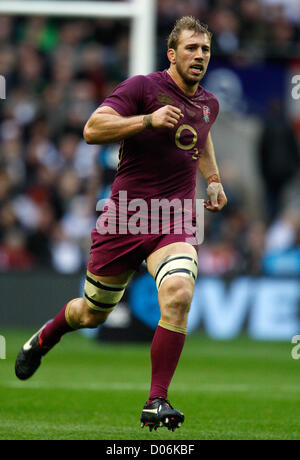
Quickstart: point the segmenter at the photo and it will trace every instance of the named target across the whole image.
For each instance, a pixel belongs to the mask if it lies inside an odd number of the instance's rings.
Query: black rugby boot
[[[39,336],[42,330],[46,326],[47,322],[42,328],[31,337],[22,347],[17,356],[15,364],[15,373],[17,377],[21,380],[25,380],[31,377],[39,367],[41,363],[41,358],[51,349],[44,346],[39,345]]]
[[[184,421],[184,414],[180,411],[173,408],[169,402],[169,401],[163,398],[155,398],[148,403],[146,403],[143,409],[140,419],[141,423],[141,427],[148,426],[150,431],[155,430],[159,427],[163,427],[164,426],[173,431],[181,426]]]

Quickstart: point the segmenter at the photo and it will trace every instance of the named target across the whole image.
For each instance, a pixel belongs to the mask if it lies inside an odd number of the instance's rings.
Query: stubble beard
[[[178,62],[176,62],[176,69],[178,73],[182,79],[185,84],[189,87],[193,87],[200,83],[205,73],[205,72],[198,77],[191,78],[187,76],[184,72],[182,68]]]

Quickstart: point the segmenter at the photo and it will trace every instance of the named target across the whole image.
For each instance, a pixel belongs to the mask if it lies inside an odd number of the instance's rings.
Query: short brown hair
[[[168,38],[168,49],[172,48],[176,50],[178,45],[179,37],[183,30],[194,30],[196,34],[206,34],[211,41],[212,33],[208,30],[208,26],[205,24],[200,22],[199,20],[192,16],[184,16],[177,20]]]

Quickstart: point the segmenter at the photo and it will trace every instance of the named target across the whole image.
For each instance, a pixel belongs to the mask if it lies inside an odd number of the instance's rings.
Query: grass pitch
[[[133,345],[129,344],[101,344],[76,333],[66,335],[58,345],[44,358],[42,366],[32,378],[25,382],[18,381],[14,374],[14,362],[18,350],[34,331],[0,331],[6,337],[7,358],[0,361],[0,416],[1,422],[0,439],[19,440],[31,439],[98,440],[219,440],[274,439],[300,439],[300,362],[291,358],[292,343],[254,342],[246,338],[223,342],[194,335],[188,337],[183,353],[169,392],[169,399],[174,406],[185,413],[185,421],[182,427],[173,433],[164,428],[152,433],[147,429],[140,429],[139,417],[148,394],[150,377],[150,344]]]

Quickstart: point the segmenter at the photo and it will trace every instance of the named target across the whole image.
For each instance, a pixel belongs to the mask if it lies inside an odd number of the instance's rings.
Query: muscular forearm
[[[84,135],[85,141],[89,144],[107,144],[117,142],[137,134],[146,129],[173,128],[183,116],[181,109],[168,105],[160,108],[151,114],[127,117],[123,117],[116,112],[115,110],[108,106],[104,106],[95,111],[88,121],[84,129]]]
[[[209,134],[206,143],[205,147],[200,157],[199,164],[199,169],[201,173],[206,180],[210,181],[215,178],[217,182],[220,181],[220,177],[213,144],[210,132]]]
[[[210,133],[209,133],[206,144],[199,161],[199,169],[201,173],[208,182],[207,193],[209,200],[205,200],[204,203],[205,208],[210,211],[220,211],[227,203],[227,199],[222,186],[216,159],[213,144]]]
[[[84,129],[84,138],[88,144],[105,144],[114,143],[139,133],[147,127],[144,120],[144,115],[140,115],[131,117],[123,117],[111,114],[103,113],[98,113],[96,112],[87,123]]]

